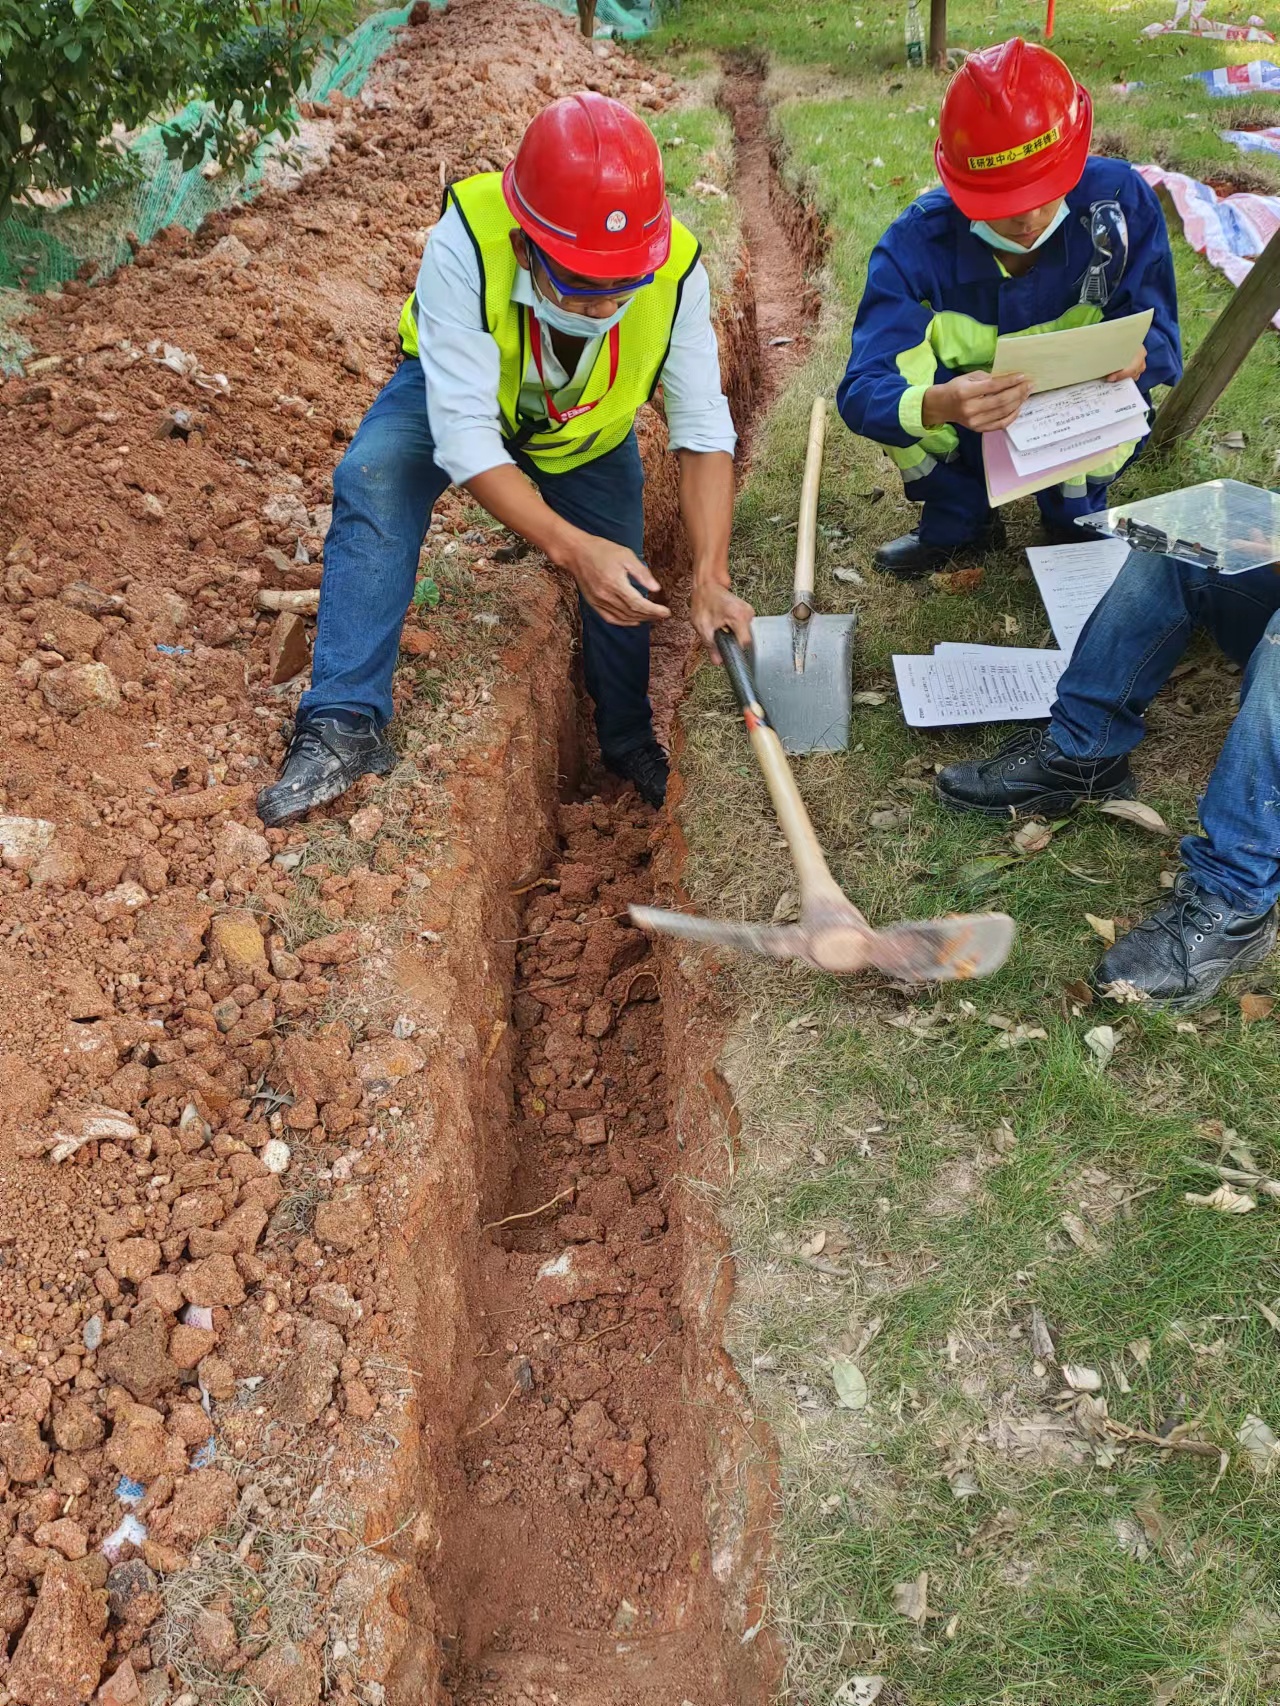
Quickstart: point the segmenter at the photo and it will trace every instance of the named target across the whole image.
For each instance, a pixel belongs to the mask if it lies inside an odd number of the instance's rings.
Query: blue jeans
[[[370,715],[381,728],[392,716],[392,685],[403,621],[413,593],[421,548],[435,503],[451,482],[435,461],[422,370],[417,359],[403,361],[374,401],[333,476],[333,518],[325,541],[323,581],[311,685],[300,702],[299,715],[341,710]],[[653,738],[649,698],[649,625],[625,627],[608,623],[581,599],[585,683],[596,709],[596,727],[603,758],[616,759]],[[626,546],[643,557],[643,471],[633,433],[621,445],[597,459],[564,473],[547,474],[517,452],[516,463],[535,482],[548,506],[575,527]]]
[[[1267,567],[1227,578],[1166,556],[1132,552],[1114,584],[1089,619],[1060,683],[1049,731],[1062,753],[1077,759],[1115,758],[1132,750],[1144,736],[1143,713],[1181,659],[1197,626],[1203,626],[1227,655],[1244,666],[1239,708],[1199,806],[1202,834],[1183,839],[1181,853],[1194,881],[1244,914],[1265,913],[1280,895],[1280,571]]]
[[[966,428],[957,428],[959,441],[953,461],[940,461],[925,475],[904,481],[904,494],[910,500],[924,504],[917,531],[922,543],[944,549],[953,549],[974,541],[993,516],[987,497],[981,451],[981,435]],[[1109,485],[1119,474],[1112,474],[1105,480],[1086,479],[1084,486],[1055,486],[1035,494],[1043,518],[1050,527],[1063,528],[1106,507]]]

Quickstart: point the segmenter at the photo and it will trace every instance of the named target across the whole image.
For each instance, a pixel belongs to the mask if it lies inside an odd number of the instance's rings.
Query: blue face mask
[[[621,320],[632,303],[630,297],[611,315],[604,318],[595,318],[570,311],[548,300],[542,293],[535,274],[533,278],[534,301],[533,310],[541,324],[566,336],[588,341],[607,335]]]
[[[970,231],[981,240],[998,251],[1018,255],[1030,254],[1044,245],[1069,216],[1065,198],[1051,222],[1032,244],[1025,245],[1004,236],[994,230],[984,221],[971,222]]]

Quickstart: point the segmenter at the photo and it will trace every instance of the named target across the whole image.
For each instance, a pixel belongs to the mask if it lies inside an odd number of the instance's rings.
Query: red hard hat
[[[941,181],[962,213],[974,220],[1014,217],[1058,199],[1079,183],[1087,160],[1092,126],[1091,99],[1060,58],[1045,47],[1016,38],[970,54],[948,85],[941,108],[935,159]]]
[[[662,267],[670,253],[671,213],[666,197],[661,153],[649,128],[622,103],[597,93],[583,92],[553,102],[530,123],[502,180],[506,203],[519,226],[545,254],[569,271],[586,278],[608,282],[639,277]]]

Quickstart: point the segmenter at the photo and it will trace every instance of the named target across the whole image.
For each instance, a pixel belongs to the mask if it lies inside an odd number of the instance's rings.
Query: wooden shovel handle
[[[716,634],[718,648],[741,707],[752,746],[789,848],[797,876],[802,908],[807,899],[826,898],[834,894],[845,900],[829,870],[779,738],[759,700],[745,655],[736,638],[727,630]]]
[[[792,614],[798,620],[806,620],[811,613],[814,593],[816,542],[816,518],[824,447],[827,406],[825,397],[816,397],[812,405],[805,465],[801,491],[794,574]]]

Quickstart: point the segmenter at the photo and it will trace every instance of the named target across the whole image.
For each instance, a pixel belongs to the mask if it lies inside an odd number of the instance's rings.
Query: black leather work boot
[[[1180,873],[1169,898],[1106,952],[1089,981],[1101,996],[1124,1003],[1155,1005],[1177,1013],[1193,1011],[1209,1002],[1228,978],[1255,968],[1273,952],[1277,936],[1276,908],[1255,916],[1235,912],[1225,900],[1199,887],[1187,872]]]
[[[1062,755],[1047,732],[1037,727],[1020,731],[989,757],[945,767],[935,779],[935,798],[947,808],[997,817],[1065,812],[1087,799],[1133,798],[1137,795],[1127,757],[1080,761]]]
[[[337,713],[306,717],[296,723],[279,779],[259,792],[255,808],[266,827],[279,827],[343,795],[363,774],[387,775],[397,764],[398,756],[370,717]]]
[[[619,755],[602,758],[606,768],[623,779],[631,781],[642,798],[655,809],[660,808],[665,800],[669,771],[668,756],[654,739],[646,744]]]
[[[872,562],[876,570],[901,580],[921,579],[935,572],[943,572],[983,558],[986,554],[1005,548],[1006,532],[1003,520],[997,515],[971,542],[946,548],[923,543],[915,531],[888,542],[876,551]]]

